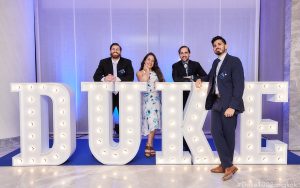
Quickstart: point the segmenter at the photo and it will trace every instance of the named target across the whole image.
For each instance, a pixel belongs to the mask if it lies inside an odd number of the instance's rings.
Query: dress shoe
[[[224,180],[222,181],[225,181],[231,179],[232,177],[238,169],[238,168],[233,165],[232,166],[225,169],[225,173],[222,179]]]
[[[225,171],[225,169],[220,165],[210,170],[212,173],[224,173]]]

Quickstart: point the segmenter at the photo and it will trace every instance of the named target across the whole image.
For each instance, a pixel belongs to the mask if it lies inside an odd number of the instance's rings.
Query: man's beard
[[[218,51],[214,53],[219,56],[220,54],[221,56],[222,52]]]
[[[188,58],[181,58],[182,63],[183,62],[186,62],[190,59]],[[184,59],[185,59],[185,60],[184,61]]]
[[[118,54],[114,53],[111,53],[111,57],[117,59],[118,57],[119,59],[121,55],[117,53]]]
[[[224,50],[219,50],[215,51],[215,54],[219,56],[220,55],[224,53],[226,51]]]

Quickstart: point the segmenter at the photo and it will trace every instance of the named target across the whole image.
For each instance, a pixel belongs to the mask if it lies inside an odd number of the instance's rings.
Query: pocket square
[[[225,72],[221,72],[223,73],[220,73],[219,78],[222,79],[223,79],[229,75]]]
[[[125,70],[123,69],[119,70],[118,73],[122,75],[123,74],[125,74]]]

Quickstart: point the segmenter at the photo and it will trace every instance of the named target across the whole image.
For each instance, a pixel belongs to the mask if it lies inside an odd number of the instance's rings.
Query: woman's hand
[[[143,71],[146,71],[143,73],[148,73],[150,70],[149,66],[145,63],[143,69]]]

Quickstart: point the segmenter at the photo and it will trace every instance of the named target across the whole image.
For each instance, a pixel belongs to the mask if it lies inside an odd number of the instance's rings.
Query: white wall
[[[10,93],[10,83],[15,82],[36,82],[35,67],[34,20],[34,8],[33,0],[0,0],[0,73],[1,77],[0,88],[0,139],[9,138],[19,136],[19,126],[18,93]]]
[[[300,126],[299,122],[300,114],[300,107],[299,109],[300,101],[300,78],[299,74],[300,68],[299,63],[300,65],[300,49],[299,45],[300,39],[300,13],[299,15],[300,7],[300,1],[296,0],[292,0],[292,4],[291,11],[292,11],[291,18],[291,38],[290,55],[290,63],[289,72],[290,90],[289,123],[289,149],[294,150],[300,150],[300,136],[299,138],[300,130]]]
[[[38,81],[45,82],[62,82],[68,84],[76,95],[77,119],[77,132],[87,133],[87,94],[80,91],[80,82],[91,81],[100,59],[108,57],[110,42],[119,42],[123,49],[121,55],[132,60],[135,72],[139,69],[142,59],[149,50],[155,53],[164,76],[168,82],[172,82],[172,64],[179,60],[177,50],[183,43],[191,47],[191,60],[199,61],[207,72],[211,69],[212,62],[216,57],[212,50],[211,39],[216,35],[221,34],[228,41],[229,53],[240,58],[244,67],[246,81],[256,81],[257,65],[256,59],[257,51],[257,33],[259,6],[259,0],[148,0],[112,0],[110,5],[110,0],[36,0],[36,7],[37,53]]]

